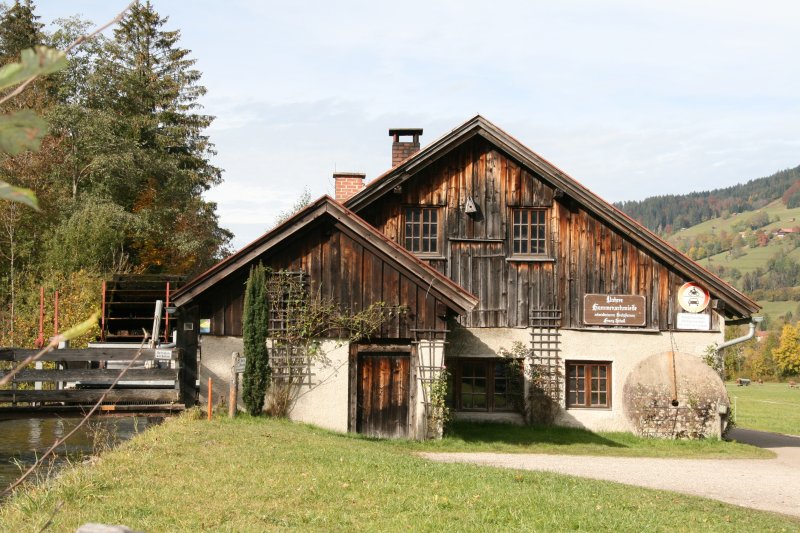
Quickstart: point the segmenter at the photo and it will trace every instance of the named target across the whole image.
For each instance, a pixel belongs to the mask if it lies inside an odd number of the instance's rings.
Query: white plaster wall
[[[627,376],[641,361],[654,354],[672,351],[687,353],[701,357],[709,345],[722,342],[724,338],[722,331],[704,332],[641,332],[570,330],[561,329],[560,343],[561,373],[565,375],[564,360],[587,360],[610,361],[612,365],[612,407],[608,409],[564,409],[565,397],[560,398],[561,409],[556,420],[556,424],[583,427],[596,431],[632,431],[623,411],[623,389]],[[448,337],[447,357],[497,357],[501,350],[510,350],[515,342],[521,342],[526,348],[530,348],[531,330],[522,328],[459,328],[454,329]],[[488,420],[511,422],[508,413],[491,414],[455,413],[456,418]]]
[[[632,431],[633,429],[625,416],[623,408],[623,390],[627,377],[639,363],[652,355],[671,351],[680,352],[702,357],[705,350],[709,345],[723,342],[723,334],[719,332],[678,332],[638,333],[630,332],[561,330],[561,362],[568,360],[587,360],[608,361],[612,362],[612,407],[608,409],[587,408],[583,409],[562,409],[556,420],[556,424],[583,427],[596,431]],[[562,365],[562,372],[565,376],[565,369]],[[564,397],[560,403],[564,406]]]
[[[241,337],[233,337],[202,335],[200,339],[198,372],[200,404],[204,409],[207,404],[208,378],[212,377],[212,391],[214,406],[223,401],[227,405],[229,394],[229,388],[231,373],[231,353],[236,352],[243,354],[243,342]],[[241,383],[239,397],[241,399]]]
[[[336,431],[348,432],[349,351],[349,343],[335,340],[324,340],[321,345],[321,356],[314,360],[312,364],[312,384],[299,387],[295,401],[289,415],[290,419],[312,424]]]
[[[289,416],[293,420],[309,423],[337,431],[348,432],[348,344],[333,340],[324,340],[321,345],[321,356],[315,360],[312,366],[313,377],[311,386],[306,385],[299,388],[294,404]],[[207,404],[207,386],[208,378],[212,378],[212,394],[215,405],[228,402],[232,351],[243,354],[243,342],[242,337],[202,336],[201,344],[199,371],[200,391],[200,403],[204,408]],[[241,374],[240,377],[238,401],[238,408],[244,411],[241,395]]]

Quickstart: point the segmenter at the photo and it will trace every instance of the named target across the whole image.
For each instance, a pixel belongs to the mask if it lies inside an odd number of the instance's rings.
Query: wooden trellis
[[[434,381],[439,378],[440,374],[444,369],[444,346],[446,343],[446,336],[449,330],[426,330],[412,329],[416,339],[412,342],[417,346],[417,375],[421,385],[425,417],[427,421],[432,413],[431,402],[431,392]],[[441,354],[441,364],[436,364],[436,357],[437,349]],[[423,348],[421,341],[428,341]],[[432,428],[428,427],[427,431],[430,432]]]
[[[306,343],[295,339],[297,322],[302,317],[308,298],[308,276],[302,271],[276,271],[269,274],[267,282],[267,294],[269,309],[269,333],[270,341],[268,347],[272,380],[300,385],[310,385],[313,377],[310,354]]]
[[[561,321],[561,310],[556,308],[540,308],[532,310],[530,315],[531,335],[531,351],[532,363],[538,375],[537,384],[543,393],[557,404],[561,401],[562,378],[560,354],[560,334],[559,329]]]

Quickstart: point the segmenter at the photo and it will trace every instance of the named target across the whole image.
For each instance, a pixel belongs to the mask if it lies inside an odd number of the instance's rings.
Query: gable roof
[[[483,138],[589,210],[601,220],[686,277],[700,282],[725,303],[727,311],[733,311],[738,316],[749,316],[761,309],[758,304],[718,277],[706,270],[626,214],[601,198],[551,163],[534,152],[507,133],[480,115],[476,115],[374,180],[363,189],[345,202],[346,206],[357,213],[370,205],[455,148],[476,137]]]
[[[394,242],[342,205],[326,195],[320,198],[240,250],[191,280],[172,295],[172,300],[177,307],[183,306],[229,275],[234,273],[273,248],[291,238],[310,224],[324,217],[330,217],[333,223],[340,224],[346,228],[366,246],[373,248],[398,270],[422,286],[429,287],[430,292],[459,314],[464,314],[474,308],[478,302],[477,298]]]

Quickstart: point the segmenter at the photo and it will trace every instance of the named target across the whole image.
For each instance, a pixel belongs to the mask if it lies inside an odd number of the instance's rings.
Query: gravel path
[[[770,449],[777,454],[777,459],[757,460],[703,460],[524,454],[480,453],[422,453],[425,458],[441,462],[465,462],[507,468],[547,471],[701,496],[745,507],[800,516],[800,438],[741,429],[733,430],[731,437],[739,441]]]

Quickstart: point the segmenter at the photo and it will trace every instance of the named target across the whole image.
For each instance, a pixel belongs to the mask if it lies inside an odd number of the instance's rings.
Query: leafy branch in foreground
[[[19,94],[39,77],[57,72],[66,68],[68,64],[66,54],[73,49],[115,23],[120,21],[124,15],[138,0],[134,0],[121,12],[109,22],[89,33],[79,36],[63,51],[43,46],[36,46],[30,49],[21,50],[20,61],[7,64],[0,68],[0,91],[17,86],[0,98],[0,105],[4,104]],[[31,110],[25,109],[0,115],[0,150],[13,156],[27,150],[37,151],[48,129],[48,123]],[[38,201],[32,190],[13,186],[0,179],[0,199],[25,204],[39,211]]]

